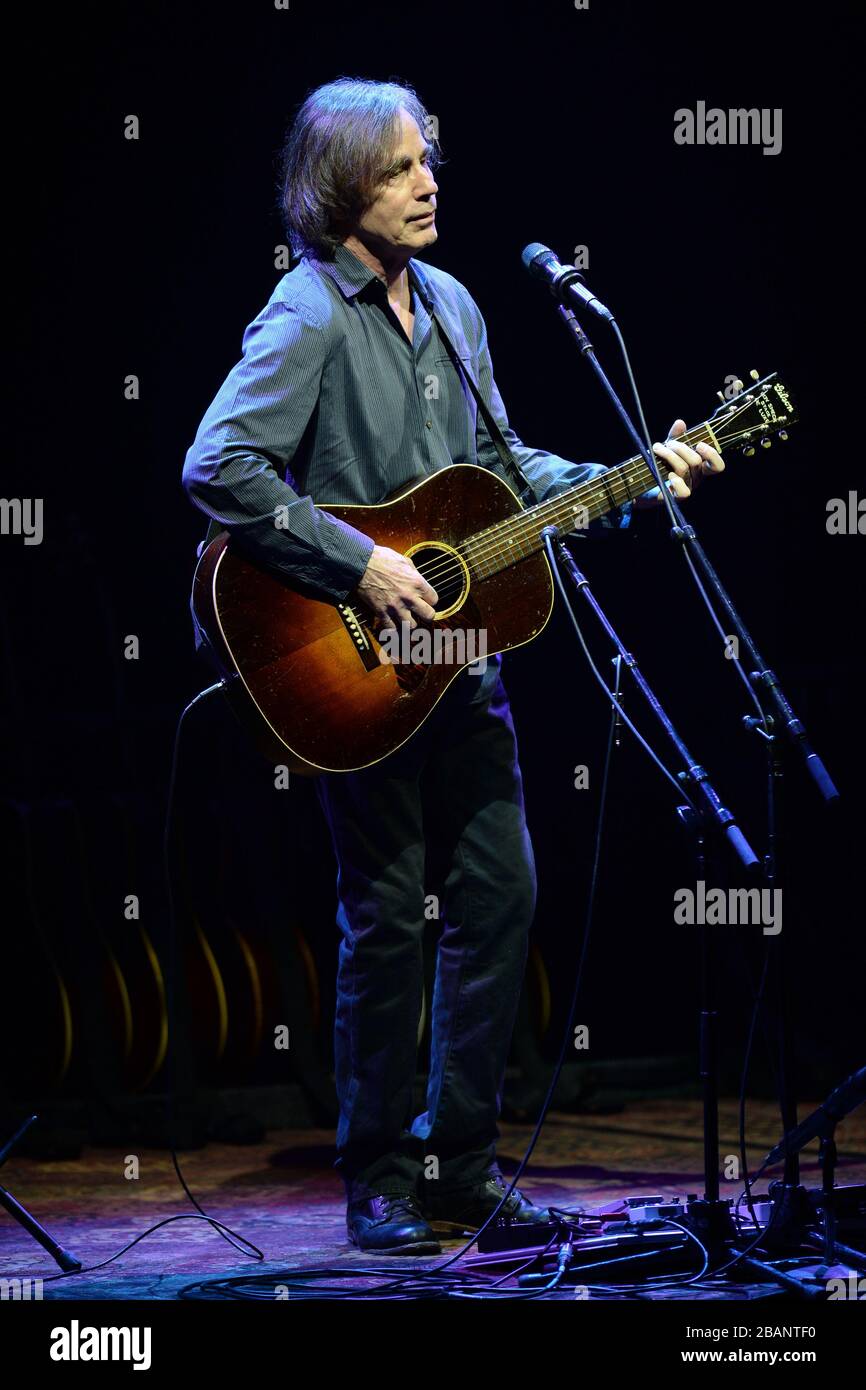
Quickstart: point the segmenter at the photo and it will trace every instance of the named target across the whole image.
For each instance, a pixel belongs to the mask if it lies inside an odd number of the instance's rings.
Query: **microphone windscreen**
[[[521,258],[524,266],[532,273],[535,268],[535,263],[541,255],[546,254],[551,257],[553,254],[547,247],[538,242],[534,242],[527,245],[521,253]]]

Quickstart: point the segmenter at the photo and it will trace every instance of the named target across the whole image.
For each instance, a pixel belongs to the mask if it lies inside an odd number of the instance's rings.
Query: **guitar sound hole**
[[[432,543],[419,546],[408,553],[416,567],[437,592],[436,614],[440,617],[459,609],[465,601],[468,590],[468,577],[463,560],[450,548]]]

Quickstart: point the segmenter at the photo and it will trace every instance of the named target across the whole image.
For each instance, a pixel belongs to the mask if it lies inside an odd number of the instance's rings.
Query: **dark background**
[[[341,74],[408,80],[440,121],[439,240],[427,257],[467,284],[486,317],[498,384],[520,437],[568,457],[614,462],[631,452],[604,398],[557,323],[548,297],[520,268],[520,248],[538,238],[570,261],[576,244],[589,246],[589,282],[622,323],[654,437],[663,437],[674,417],[707,418],[728,375],[777,369],[792,388],[801,416],[788,441],[747,460],[731,453],[725,478],[706,484],[688,511],[730,591],[844,794],[841,813],[829,818],[795,754],[787,758],[783,858],[789,993],[802,1096],[820,1094],[863,1061],[862,840],[855,765],[862,739],[861,624],[856,622],[862,538],[826,534],[826,501],[860,487],[862,236],[857,204],[862,34],[853,5],[592,3],[585,13],[566,3],[337,7],[293,0],[287,13],[260,3],[79,7],[45,14],[15,52],[29,83],[12,125],[12,220],[26,239],[5,280],[24,308],[7,422],[17,441],[4,458],[4,494],[45,497],[45,544],[33,548],[7,537],[5,662],[13,698],[8,740],[9,794],[22,804],[133,805],[151,929],[165,941],[158,841],[177,713],[211,675],[194,659],[186,600],[204,522],[180,490],[181,464],[203,412],[239,353],[242,331],[271,294],[282,231],[275,206],[282,134],[308,89]],[[694,1054],[698,1003],[695,930],[672,924],[672,893],[694,877],[666,786],[629,741],[616,756],[597,916],[580,1019],[590,1025],[591,1060]],[[562,1024],[583,916],[608,714],[560,612],[540,640],[506,660],[541,882],[536,940],[553,986],[553,1016],[540,1045],[549,1054]],[[641,516],[633,530],[580,552],[598,595],[756,847],[765,848],[763,750],[740,730],[745,700],[660,516]],[[310,787],[296,780],[279,802],[217,708],[193,713],[183,751],[182,805],[206,847],[231,840],[275,911],[303,930],[318,965],[322,1001],[317,1043],[326,1062],[335,950],[333,864]],[[783,149],[775,158],[754,147],[677,147],[674,111],[702,99],[710,106],[783,108]],[[765,942],[732,927],[718,933],[726,1086],[736,1084],[749,1012],[748,972],[757,973]],[[64,951],[83,928],[79,898],[64,879],[48,924]],[[114,865],[96,813],[88,853],[96,894]],[[586,325],[618,386],[624,376],[604,325]],[[764,1044],[757,1047],[754,1085],[768,1085]],[[573,767],[589,764],[590,791],[573,790]],[[122,660],[124,635],[140,637],[140,660]],[[124,400],[126,374],[139,375],[141,400]],[[127,114],[140,117],[141,139],[123,139]]]

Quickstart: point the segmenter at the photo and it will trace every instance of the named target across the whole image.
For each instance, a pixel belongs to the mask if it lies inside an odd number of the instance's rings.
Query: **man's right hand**
[[[417,624],[417,620],[432,621],[435,615],[436,592],[424,579],[410,559],[391,549],[375,545],[366,570],[357,587],[358,594],[381,622],[383,626],[397,628],[405,622],[413,629]]]

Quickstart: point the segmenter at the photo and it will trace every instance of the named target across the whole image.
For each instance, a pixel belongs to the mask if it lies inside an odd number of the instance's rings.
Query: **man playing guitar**
[[[287,139],[284,171],[284,211],[293,251],[300,259],[244,334],[244,352],[209,408],[186,459],[183,482],[192,499],[248,556],[329,603],[360,602],[379,629],[431,623],[439,594],[410,559],[317,507],[314,500],[372,505],[427,474],[464,462],[500,471],[495,444],[438,333],[436,313],[449,323],[449,335],[540,502],[605,470],[525,446],[511,429],[493,378],[484,320],[467,290],[449,274],[415,259],[437,241],[436,143],[428,139],[430,117],[410,87],[344,78],[309,95]],[[361,1249],[394,1254],[433,1254],[440,1248],[433,1228],[477,1229],[499,1202],[505,1189],[495,1156],[500,1090],[522,982],[536,887],[513,726],[496,656],[481,675],[460,673],[419,730],[390,756],[358,771],[323,774],[315,782],[337,857],[340,945],[335,1040],[338,1168],[346,1184],[348,1237]],[[428,917],[440,917],[426,1107],[414,1118],[412,1099],[423,988],[422,940]],[[713,445],[678,442],[686,423],[677,419],[666,443],[653,446],[678,497],[686,498],[699,477],[725,467]],[[545,1221],[546,1214],[515,1189],[503,1213],[516,1222]],[[477,219],[493,217],[503,192],[479,181]],[[594,525],[627,525],[628,508]],[[638,507],[659,503],[654,491],[638,498]]]

